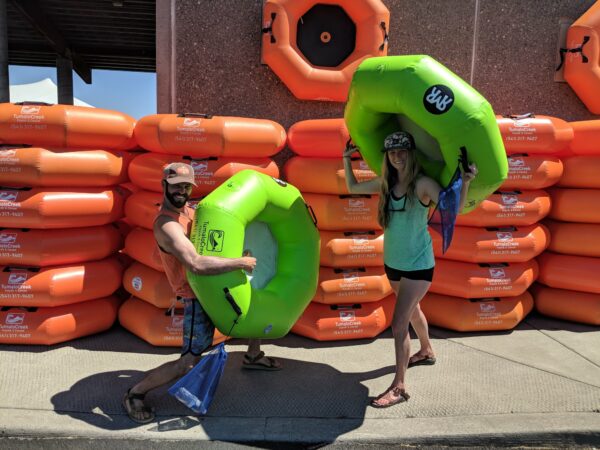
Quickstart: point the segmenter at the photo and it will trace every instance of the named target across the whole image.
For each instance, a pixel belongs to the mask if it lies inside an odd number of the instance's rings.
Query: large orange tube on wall
[[[557,253],[572,255],[595,257],[600,257],[600,224],[575,223],[547,220],[543,222],[550,232],[551,238],[548,250]]]
[[[127,152],[112,152],[100,150],[72,151],[54,151],[41,148],[15,148],[0,150],[0,173],[2,173],[2,186],[58,186],[63,187],[80,186],[84,187],[109,186],[123,183],[128,180],[127,168],[134,155]]]
[[[0,343],[7,344],[50,345],[105,331],[112,326],[116,318],[120,301],[113,296],[67,305],[48,308],[34,308],[4,307],[0,308]]]
[[[182,311],[168,311],[164,309],[156,307],[139,299],[132,297],[123,303],[119,311],[119,321],[123,327],[152,345],[156,346],[181,347],[183,343],[183,316]],[[226,338],[217,330],[215,330],[213,345],[223,342]]]
[[[286,162],[284,169],[285,179],[304,193],[331,194],[349,194],[346,184],[342,158],[315,158],[293,157]],[[368,165],[362,160],[352,160],[353,172],[358,182],[370,180],[376,177],[375,173],[369,169]]]
[[[548,187],[557,183],[563,174],[563,162],[557,157],[541,155],[514,154],[508,157],[508,165],[509,169],[507,178],[498,190],[502,191],[520,189],[526,190],[541,189]]]
[[[548,191],[551,197],[552,206],[548,217],[554,219],[569,222],[592,223],[600,223],[600,189],[579,189],[557,188],[550,188]]]
[[[491,195],[485,200],[474,210],[466,214],[456,216],[456,225],[467,226],[489,227],[516,226],[525,226],[534,224],[544,218],[550,212],[550,197],[544,190],[534,190],[530,191],[507,191],[497,192]]]
[[[571,25],[567,33],[566,42],[566,49],[573,49],[581,48],[581,52],[568,52],[564,54],[564,78],[592,114],[600,114],[600,3],[596,2],[578,19]]]
[[[310,194],[303,194],[305,202],[313,209],[317,219],[317,226],[319,230],[366,230],[381,229],[377,221],[378,196],[374,195],[354,195],[340,196],[321,194]]]
[[[152,231],[144,228],[136,228],[127,235],[125,242],[125,247],[124,252],[135,260],[144,264],[160,272],[164,272],[164,270],[158,247]]]
[[[206,195],[237,172],[247,169],[254,170],[278,178],[280,173],[277,164],[269,158],[220,158],[214,157],[198,159],[194,159],[187,157],[150,153],[146,153],[136,158],[129,167],[129,175],[133,183],[144,189],[157,192],[162,192],[162,186],[163,168],[168,164],[174,162],[182,162],[191,165],[194,169],[195,181],[197,185],[193,188],[192,196]]]
[[[536,308],[540,313],[548,316],[571,321],[600,326],[600,294],[596,294],[548,287],[537,283],[530,290],[533,296]]]
[[[139,262],[134,261],[126,270],[123,276],[123,285],[126,290],[133,295],[159,308],[169,308],[174,305],[179,308],[183,307],[183,303],[176,303],[176,296],[164,273],[156,270]]]
[[[274,155],[282,149],[286,141],[286,133],[281,125],[271,120],[250,118],[196,115],[157,114],[144,117],[137,122],[134,133],[138,144],[148,150],[155,152],[189,156],[193,158],[214,156],[219,157],[266,157]]]
[[[428,320],[429,324],[461,332],[486,331],[508,330],[518,325],[533,308],[533,300],[529,292],[513,297],[502,297],[475,299],[467,299],[431,293],[427,294],[420,303],[421,308]]]
[[[445,254],[442,254],[442,240],[441,235],[430,227],[429,231],[432,237],[434,253],[436,257],[453,260],[478,263],[524,262],[533,258],[546,249],[550,238],[548,230],[540,224],[521,227],[485,228],[456,226],[452,242]]]
[[[263,33],[261,49],[261,57],[297,98],[307,100],[346,101],[351,80],[358,65],[366,57],[387,55],[387,30],[389,30],[389,12],[381,0],[363,0],[359,2],[354,0],[266,0],[263,9]],[[340,7],[356,27],[355,45],[353,50],[337,67],[323,67],[312,64],[306,55],[301,52],[297,39],[298,23],[302,23],[302,17],[317,4],[334,5]],[[320,37],[323,43],[343,39],[324,30]]]
[[[5,266],[0,268],[0,306],[51,307],[75,303],[111,295],[118,289],[121,284],[123,268],[116,258],[108,258],[100,261],[93,261],[75,265],[57,266],[38,269],[34,268]]]
[[[21,104],[1,103],[0,108],[0,144],[26,144],[35,146],[80,149],[98,148],[122,150],[136,148],[136,144],[133,134],[135,119],[123,113],[104,109],[67,105],[57,105]]]
[[[147,229],[152,230],[153,228],[154,221],[163,202],[163,193],[144,191],[143,190],[133,194],[126,199],[124,210],[125,215],[131,224]]]
[[[538,273],[538,266],[535,260],[518,263],[475,264],[441,259],[437,259],[432,283],[430,288],[430,292],[464,298],[478,298],[494,296],[510,297],[521,295],[536,280]]]
[[[329,305],[311,302],[300,318],[292,328],[292,332],[320,341],[342,340],[368,338],[377,336],[391,325],[396,300],[396,296],[392,295],[381,301],[361,304]]]
[[[600,157],[600,153],[599,156],[575,156],[563,159],[563,163],[564,169],[562,175],[558,181],[556,186],[568,188],[585,188],[600,189]],[[600,138],[597,145],[600,152]]]
[[[526,115],[505,117],[497,116],[497,121],[503,140],[507,154],[524,153],[542,155],[552,155],[557,156],[564,153],[570,153],[568,147],[573,138],[573,130],[570,124],[561,119],[540,115]]]
[[[315,119],[300,121],[292,125],[288,131],[288,145],[296,155],[307,157],[334,158],[340,158],[350,137],[343,118],[335,119]]]
[[[367,268],[363,267],[346,269],[338,269],[325,267],[321,267],[319,273],[319,281],[316,293],[312,301],[325,304],[356,303],[362,303],[378,301],[394,293],[388,280],[383,267],[373,268]]]
[[[123,217],[124,194],[120,188],[107,189],[97,188],[34,188],[29,190],[6,189],[0,190],[0,227],[48,229],[52,228],[71,228],[101,225],[113,222]]]
[[[597,281],[600,273],[600,258],[557,254],[549,252],[545,252],[537,257],[540,270],[538,280],[541,283],[551,287],[600,294],[600,283]]]
[[[43,267],[47,266],[76,263],[104,258],[116,252],[122,247],[123,239],[118,229],[111,225],[96,227],[42,230],[13,229],[5,228],[0,230],[0,264]]]
[[[320,231],[321,240],[320,257],[320,265],[323,266],[340,268],[361,266],[364,267],[383,266],[383,235],[381,231]]]

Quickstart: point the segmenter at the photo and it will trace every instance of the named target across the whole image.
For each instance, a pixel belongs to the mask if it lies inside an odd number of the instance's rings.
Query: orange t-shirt
[[[160,252],[159,252],[167,278],[172,288],[177,296],[183,298],[194,298],[196,297],[187,280],[185,268],[177,258],[166,252],[159,246]],[[194,216],[194,210],[186,205],[181,213],[176,213],[166,210],[161,210],[157,216],[157,220],[162,215],[167,216],[172,218],[180,224],[186,236],[189,236]]]

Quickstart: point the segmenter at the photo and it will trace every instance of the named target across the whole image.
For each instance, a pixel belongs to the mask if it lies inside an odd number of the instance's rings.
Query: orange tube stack
[[[203,114],[157,114],[144,117],[137,122],[134,133],[140,146],[149,151],[136,157],[129,166],[129,175],[135,191],[127,200],[124,208],[127,221],[133,228],[125,240],[125,251],[134,261],[126,270],[123,277],[123,286],[131,296],[119,310],[119,321],[128,330],[152,345],[159,346],[182,346],[183,304],[178,301],[166,277],[152,230],[154,221],[163,199],[161,182],[164,168],[168,163],[179,162],[190,164],[194,169],[196,186],[193,190],[190,205],[194,206],[199,201],[235,173],[248,168],[278,178],[279,169],[271,157],[284,146],[286,139],[285,131],[281,125],[268,120],[232,117],[220,117]],[[216,330],[213,344],[226,339]]]
[[[123,264],[117,255],[123,244],[122,230],[118,222],[122,217],[126,191],[119,186],[128,180],[127,169],[133,155],[127,151],[135,146],[133,135],[134,119],[119,112],[92,108],[60,105],[14,104],[0,104],[0,253],[0,342],[16,344],[53,344],[106,330],[114,323],[120,301],[113,294],[121,285]]]
[[[291,330],[295,333],[318,340],[340,340],[375,337],[390,326],[395,302],[392,290],[383,268],[383,236],[376,219],[378,199],[376,195],[349,195],[346,187],[343,163],[341,156],[348,135],[342,119],[326,119],[322,120],[308,120],[294,124],[289,131],[289,146],[297,155],[288,160],[284,167],[285,178],[302,192],[307,203],[314,211],[321,236],[321,264],[318,289],[311,303]],[[361,159],[357,157],[352,160],[354,174],[360,181],[370,179],[376,176]]]

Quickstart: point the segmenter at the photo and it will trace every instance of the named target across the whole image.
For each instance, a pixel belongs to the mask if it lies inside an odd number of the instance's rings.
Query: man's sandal
[[[406,390],[396,387],[390,387],[383,393],[371,401],[370,406],[377,408],[385,408],[390,407],[399,403],[405,402],[410,398],[409,394],[404,391]],[[381,399],[385,396],[390,392],[397,398],[385,404],[380,404],[376,402]]]
[[[253,370],[276,371],[283,369],[281,366],[274,358],[265,356],[265,353],[262,351],[255,356],[251,357],[247,354],[245,354],[243,359],[242,366],[244,369]]]
[[[122,401],[122,405],[126,412],[129,418],[133,421],[140,424],[146,424],[153,421],[155,418],[155,413],[154,408],[149,407],[145,405],[140,408],[135,408],[133,402],[134,400],[138,400],[143,402],[145,398],[145,394],[141,394],[131,393],[129,389],[126,393]],[[135,415],[139,413],[149,414],[146,419],[138,419]]]

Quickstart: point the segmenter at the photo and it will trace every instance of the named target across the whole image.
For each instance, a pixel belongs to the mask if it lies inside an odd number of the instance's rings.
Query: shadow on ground
[[[364,420],[365,410],[369,401],[368,390],[361,382],[394,372],[391,366],[364,373],[343,373],[326,364],[286,359],[281,359],[285,369],[280,372],[248,371],[240,369],[243,352],[231,352],[225,371],[208,414],[203,418],[189,416],[191,411],[166,393],[166,386],[148,394],[147,400],[157,411],[157,422],[149,425],[149,431],[160,432],[189,429],[200,425],[209,438],[223,440],[223,436],[218,434],[217,427],[222,433],[223,426],[210,418],[239,419],[302,418],[345,419],[345,427],[337,428],[331,442],[339,435],[360,427]],[[124,430],[140,426],[127,419],[120,402],[126,390],[143,376],[143,371],[115,371],[99,373],[80,380],[69,389],[53,396],[51,400],[56,412],[107,430]]]

